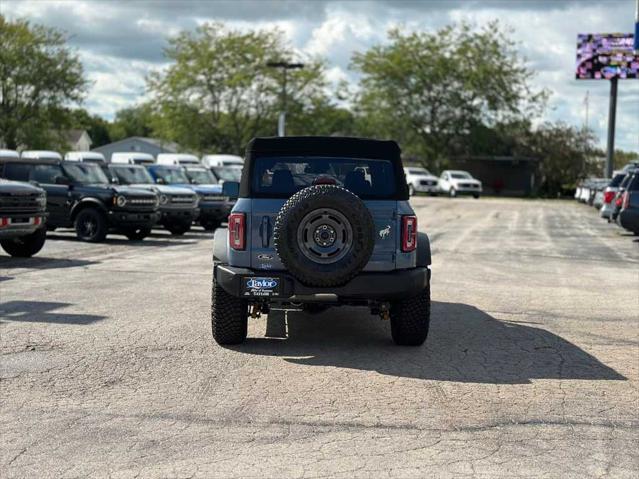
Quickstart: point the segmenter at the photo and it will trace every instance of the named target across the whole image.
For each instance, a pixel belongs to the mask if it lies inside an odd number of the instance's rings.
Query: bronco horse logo
[[[379,231],[379,235],[381,239],[384,239],[389,236],[391,228],[391,226],[389,225]]]

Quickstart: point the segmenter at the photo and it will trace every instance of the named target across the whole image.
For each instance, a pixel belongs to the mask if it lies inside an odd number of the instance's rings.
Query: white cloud
[[[412,1],[372,1],[340,2],[328,0],[288,1],[258,0],[202,2],[192,1],[154,3],[150,9],[149,2],[73,1],[34,1],[0,0],[0,12],[12,18],[21,17],[66,30],[70,35],[70,42],[80,53],[90,80],[94,82],[86,105],[92,112],[111,118],[118,109],[141,101],[145,94],[145,75],[164,65],[162,50],[168,38],[185,29],[191,29],[204,22],[219,20],[241,30],[278,26],[301,53],[326,57],[329,63],[328,78],[333,85],[342,80],[355,81],[357,77],[348,68],[352,54],[384,41],[389,28],[435,30],[453,21],[468,20],[480,25],[496,18],[513,28],[513,37],[520,42],[521,54],[538,73],[532,80],[533,86],[549,89],[552,94],[546,119],[561,120],[580,126],[586,113],[582,102],[587,90],[590,94],[590,124],[604,146],[606,135],[609,85],[606,81],[575,81],[574,73],[576,34],[582,32],[631,31],[635,0],[596,1],[584,0],[564,2],[534,1],[478,1],[464,0],[416,2]],[[622,148],[639,150],[639,81],[620,81],[619,92],[617,145]]]

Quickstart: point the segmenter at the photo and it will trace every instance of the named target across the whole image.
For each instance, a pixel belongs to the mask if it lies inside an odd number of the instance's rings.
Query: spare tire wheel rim
[[[330,264],[338,262],[349,252],[353,244],[353,233],[351,224],[341,212],[331,208],[319,208],[308,213],[302,220],[297,229],[297,235],[298,245],[303,255],[312,261],[321,264]]]

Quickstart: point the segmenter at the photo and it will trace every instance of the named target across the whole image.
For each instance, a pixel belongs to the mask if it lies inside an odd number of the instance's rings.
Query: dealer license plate
[[[279,278],[269,277],[243,277],[243,296],[260,297],[267,297],[278,296],[280,293],[280,285],[281,281]]]

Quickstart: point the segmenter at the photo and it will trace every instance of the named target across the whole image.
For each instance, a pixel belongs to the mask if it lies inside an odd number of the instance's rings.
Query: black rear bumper
[[[403,270],[397,270],[389,272],[361,273],[346,284],[341,286],[326,288],[305,286],[289,274],[282,272],[257,271],[246,268],[217,264],[214,267],[214,276],[218,284],[228,293],[234,296],[250,299],[317,301],[328,300],[320,295],[336,297],[340,300],[370,300],[389,301],[417,295],[430,283],[431,270],[426,267],[420,267]],[[243,290],[244,280],[250,277],[260,277],[277,278],[281,284],[279,294],[265,298],[257,296],[245,296]]]

